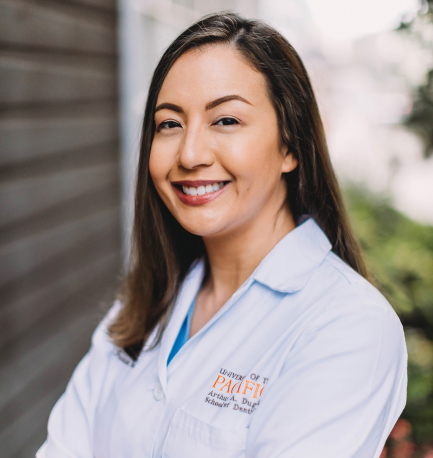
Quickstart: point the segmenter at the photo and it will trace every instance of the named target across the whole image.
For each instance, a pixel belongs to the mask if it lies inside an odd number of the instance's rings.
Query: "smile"
[[[222,181],[199,180],[195,181],[185,181],[171,182],[175,193],[181,202],[189,206],[198,206],[209,203],[217,198],[226,191],[226,190],[231,181]]]
[[[202,185],[197,187],[192,187],[182,186],[183,193],[187,195],[191,195],[194,196],[199,195],[204,195],[210,193],[216,192],[224,186],[224,182],[218,182],[211,184],[207,184],[206,186]]]

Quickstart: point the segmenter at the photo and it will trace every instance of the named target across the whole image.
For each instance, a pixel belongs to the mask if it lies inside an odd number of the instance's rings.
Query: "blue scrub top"
[[[167,366],[173,358],[181,348],[189,339],[190,329],[192,317],[195,305],[195,298],[194,298],[187,314],[179,332],[171,350],[171,351],[167,360]]]

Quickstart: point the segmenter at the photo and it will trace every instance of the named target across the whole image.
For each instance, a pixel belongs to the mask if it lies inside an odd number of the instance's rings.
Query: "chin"
[[[219,231],[217,230],[213,230],[210,228],[188,224],[186,225],[182,225],[183,228],[187,231],[195,235],[203,237],[208,237],[213,235]]]
[[[215,222],[205,221],[193,221],[179,221],[182,227],[187,231],[195,235],[203,237],[210,237],[215,235],[219,235],[223,230],[222,224],[215,224]]]

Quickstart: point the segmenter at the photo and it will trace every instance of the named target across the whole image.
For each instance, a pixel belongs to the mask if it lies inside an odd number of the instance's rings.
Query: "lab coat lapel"
[[[174,307],[173,312],[166,329],[162,337],[158,359],[158,373],[160,382],[165,392],[167,385],[167,360],[170,352],[191,304],[201,284],[204,274],[204,261],[201,259],[194,264],[182,285]]]

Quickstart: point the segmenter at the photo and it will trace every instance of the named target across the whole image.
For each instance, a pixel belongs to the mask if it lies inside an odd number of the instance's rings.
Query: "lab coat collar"
[[[265,257],[253,273],[252,277],[257,281],[277,291],[288,293],[297,291],[304,286],[314,270],[318,267],[332,247],[326,235],[314,220],[310,217],[286,235]]]
[[[203,279],[205,271],[205,266],[202,259],[197,259],[192,265],[186,277],[181,286],[171,318],[163,334],[158,360],[158,370],[160,382],[165,392],[167,385],[167,359],[183,322],[194,299],[199,289]]]
[[[308,218],[307,220],[295,228],[279,241],[260,263],[251,276],[251,281],[257,281],[277,291],[287,293],[296,291],[302,288],[314,270],[322,261],[331,248],[331,244],[324,233],[312,218]],[[167,385],[167,359],[187,312],[199,289],[205,273],[205,260],[201,258],[194,262],[181,287],[176,303],[175,310],[168,324],[163,336],[158,361],[158,371],[160,381],[165,392]]]

